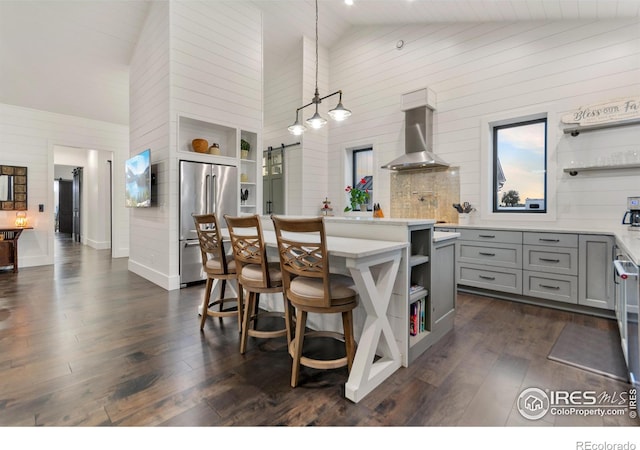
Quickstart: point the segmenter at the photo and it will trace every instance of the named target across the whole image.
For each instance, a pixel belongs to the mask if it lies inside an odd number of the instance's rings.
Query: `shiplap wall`
[[[239,2],[193,2],[154,3],[134,55],[131,70],[131,154],[151,147],[152,161],[157,171],[157,205],[148,209],[132,210],[130,270],[169,290],[179,288],[179,230],[179,159],[190,159],[188,154],[177,152],[178,115],[182,115],[213,123],[254,132],[261,136],[263,107],[261,15],[255,7]],[[258,147],[263,146],[259,136]]]
[[[86,149],[98,149],[105,154],[113,154],[114,167],[124,167],[124,161],[128,156],[128,127],[120,125],[42,111],[10,105],[0,104],[0,143],[2,164],[24,166],[28,167],[28,221],[35,229],[24,232],[20,239],[19,252],[20,267],[53,264],[54,230],[54,193],[53,189],[54,171],[54,146],[58,145]],[[112,252],[115,257],[127,256],[128,248],[128,219],[124,206],[124,171],[114,170],[114,202],[113,213],[114,229]],[[11,226],[15,218],[15,212],[0,212],[0,223]],[[90,203],[86,208],[95,214],[99,214]],[[44,204],[44,213],[38,212],[38,204]],[[93,240],[93,230],[89,228],[87,237]],[[96,235],[95,240],[103,239]]]
[[[178,2],[171,5],[171,116],[171,148],[173,153],[170,190],[173,204],[170,226],[172,239],[171,274],[179,274],[178,240],[179,236],[179,159],[188,159],[189,155],[177,154],[177,119],[180,113],[204,121],[257,133],[257,147],[262,148],[261,132],[263,123],[262,50],[262,21],[260,12],[254,7],[238,2]]]
[[[555,142],[549,142],[550,164],[555,170],[555,192],[548,192],[556,201],[557,225],[578,226],[593,221],[614,224],[619,223],[627,195],[638,195],[639,179],[637,172],[595,173],[570,177],[562,171],[563,164],[579,153],[619,152],[638,145],[638,127],[605,131],[599,136],[590,132],[573,139],[562,134],[558,121],[563,114],[582,105],[640,94],[640,34],[638,20],[584,21],[443,24],[424,26],[357,27],[351,30],[331,52],[331,86],[343,88],[345,107],[352,109],[353,115],[348,121],[332,129],[330,136],[329,181],[333,196],[346,203],[346,198],[335,178],[346,175],[345,149],[368,142],[374,143],[375,166],[380,166],[403,153],[403,114],[400,110],[400,94],[428,86],[437,93],[437,109],[434,119],[434,143],[436,152],[453,165],[460,167],[461,200],[468,201],[482,209],[489,207],[481,196],[482,161],[482,125],[487,117],[513,112],[515,117],[523,111],[549,112],[555,121]],[[375,201],[388,211],[390,180],[390,172],[379,168],[375,176]],[[396,41],[405,40],[404,49],[396,50]]]
[[[295,121],[295,110],[303,104],[302,79],[303,40],[300,38],[300,45],[279,65],[276,73],[264,79],[264,123],[263,134],[264,150],[270,146],[278,148],[282,144],[288,145],[299,141],[301,145],[285,148],[285,171],[287,175],[285,179],[285,209],[290,214],[301,214],[302,198],[302,177],[298,175],[302,165],[301,151],[304,136],[294,136],[289,133],[287,128]]]
[[[129,270],[168,289],[170,282],[170,258],[178,258],[172,248],[169,224],[172,219],[172,206],[169,194],[171,181],[169,136],[170,132],[169,114],[170,109],[169,54],[169,2],[153,2],[133,54],[130,67],[130,156],[150,148],[152,166],[156,172],[156,198],[152,200],[152,208],[129,208],[130,220],[130,235]]]
[[[312,100],[315,91],[316,73],[316,57],[315,39],[305,36],[300,41],[300,52],[294,54],[280,67],[280,71],[265,81],[265,123],[264,138],[265,146],[271,145],[276,147],[283,143],[301,142],[299,146],[290,147],[285,150],[286,194],[286,213],[294,215],[318,215],[323,201],[329,194],[328,185],[328,138],[331,123],[319,130],[314,130],[307,126],[307,130],[302,136],[292,136],[286,128],[294,122],[296,109]],[[321,97],[329,94],[329,57],[327,49],[320,45],[318,49],[318,89]],[[319,106],[319,113],[330,122],[327,111],[337,105],[338,95],[323,101]],[[300,111],[299,119],[302,123],[314,114],[316,108],[312,105]]]
[[[329,195],[327,182],[328,170],[328,137],[331,124],[327,112],[337,104],[338,95],[322,101],[318,108],[319,113],[328,123],[321,129],[315,130],[307,126],[302,144],[301,152],[302,166],[298,174],[288,171],[290,177],[299,176],[301,200],[302,204],[299,212],[306,215],[318,215],[322,206],[322,200]],[[310,102],[315,91],[316,75],[316,55],[315,40],[308,37],[303,37],[303,69],[302,90],[303,104]],[[329,64],[328,51],[320,45],[318,49],[318,86],[320,97],[330,94],[329,85]],[[303,110],[301,120],[305,120],[311,117],[315,112],[315,106],[311,105]]]

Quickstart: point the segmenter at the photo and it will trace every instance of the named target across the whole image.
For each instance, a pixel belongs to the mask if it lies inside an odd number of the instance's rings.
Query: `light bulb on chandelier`
[[[315,91],[314,96],[310,103],[297,108],[296,113],[296,119],[294,123],[288,127],[289,132],[294,135],[302,135],[307,128],[299,121],[299,113],[302,109],[315,104],[315,113],[308,119],[304,122],[313,129],[320,129],[328,122],[318,113],[318,105],[325,99],[339,94],[339,101],[335,108],[331,109],[328,114],[331,119],[337,121],[343,121],[351,115],[351,111],[345,108],[342,103],[342,91],[340,90],[320,98],[318,87],[318,1],[316,0],[315,3],[316,14],[315,19],[315,30],[316,34],[315,47],[315,61],[316,65],[315,76]]]

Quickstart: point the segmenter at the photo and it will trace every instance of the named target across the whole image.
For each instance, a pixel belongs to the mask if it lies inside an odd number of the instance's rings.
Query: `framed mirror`
[[[0,210],[27,210],[27,167],[0,165]]]

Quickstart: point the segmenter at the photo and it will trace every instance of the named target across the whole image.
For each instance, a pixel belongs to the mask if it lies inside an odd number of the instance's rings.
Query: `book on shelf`
[[[409,330],[411,336],[417,336],[419,328],[418,317],[418,302],[415,302],[410,305]]]
[[[426,323],[425,319],[426,315],[426,297],[422,297],[422,298],[410,304],[409,330],[411,336],[415,336],[422,332],[426,331]]]

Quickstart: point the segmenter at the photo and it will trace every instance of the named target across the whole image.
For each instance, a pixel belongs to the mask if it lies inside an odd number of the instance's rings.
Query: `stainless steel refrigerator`
[[[193,213],[198,214],[215,213],[221,227],[225,226],[223,214],[237,215],[239,194],[238,187],[237,168],[232,166],[186,161],[180,161],[180,221],[179,226],[180,234],[179,238],[180,252],[180,281],[182,285],[206,279],[203,272],[199,244],[192,216]]]

